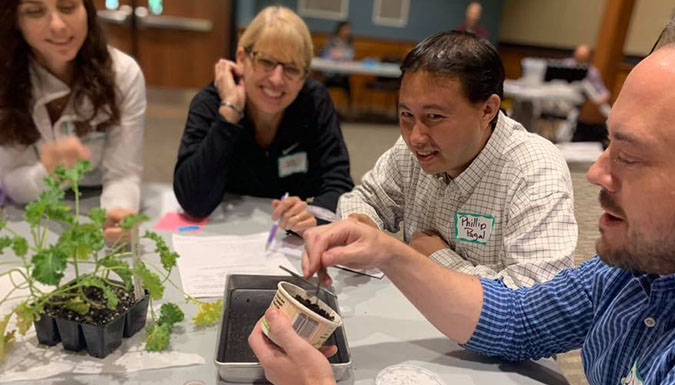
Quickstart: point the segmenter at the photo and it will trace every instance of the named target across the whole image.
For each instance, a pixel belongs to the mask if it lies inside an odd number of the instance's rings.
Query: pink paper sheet
[[[183,233],[191,233],[196,234],[201,233],[209,217],[199,219],[193,218],[186,214],[175,212],[166,212],[163,216],[154,226],[154,230],[162,230]]]

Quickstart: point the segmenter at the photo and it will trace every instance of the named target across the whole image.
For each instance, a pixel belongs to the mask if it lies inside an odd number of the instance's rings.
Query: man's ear
[[[499,96],[493,93],[484,103],[483,108],[483,113],[482,117],[483,127],[488,127],[492,121],[498,113],[501,105],[501,100]]]
[[[241,66],[242,65],[246,54],[244,51],[243,46],[242,48],[241,46],[237,48],[236,55],[236,63]]]

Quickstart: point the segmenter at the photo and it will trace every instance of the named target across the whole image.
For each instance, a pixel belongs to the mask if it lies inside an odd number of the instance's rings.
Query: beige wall
[[[503,8],[499,41],[559,48],[571,48],[582,43],[594,45],[604,11],[605,2],[610,0],[505,0]],[[656,40],[662,28],[673,13],[675,6],[672,0],[636,0],[625,48],[625,53],[631,55],[646,55]]]

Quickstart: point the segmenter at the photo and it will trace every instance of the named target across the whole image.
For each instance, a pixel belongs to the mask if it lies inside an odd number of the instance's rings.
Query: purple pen
[[[266,242],[265,249],[266,250],[268,249],[275,237],[279,224],[279,219],[277,219],[273,224],[270,230],[270,232]],[[281,198],[280,201],[282,201],[288,197],[290,193],[286,192]]]

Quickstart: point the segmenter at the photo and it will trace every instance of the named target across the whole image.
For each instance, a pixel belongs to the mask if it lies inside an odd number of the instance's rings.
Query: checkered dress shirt
[[[402,221],[404,241],[409,242],[415,232],[429,230],[437,232],[450,247],[431,254],[431,258],[440,264],[458,271],[486,278],[500,278],[509,287],[530,286],[535,283],[549,280],[562,269],[573,266],[573,253],[577,239],[577,227],[573,211],[573,192],[570,174],[564,159],[554,145],[542,137],[527,132],[520,124],[500,113],[497,125],[486,145],[466,170],[452,180],[446,174],[432,175],[424,173],[414,155],[400,137],[395,145],[381,156],[374,168],[364,176],[362,184],[340,198],[337,210],[342,219],[353,213],[366,214],[382,229],[397,233]],[[487,225],[482,240],[468,236],[466,223],[470,229],[477,230],[476,223]]]

